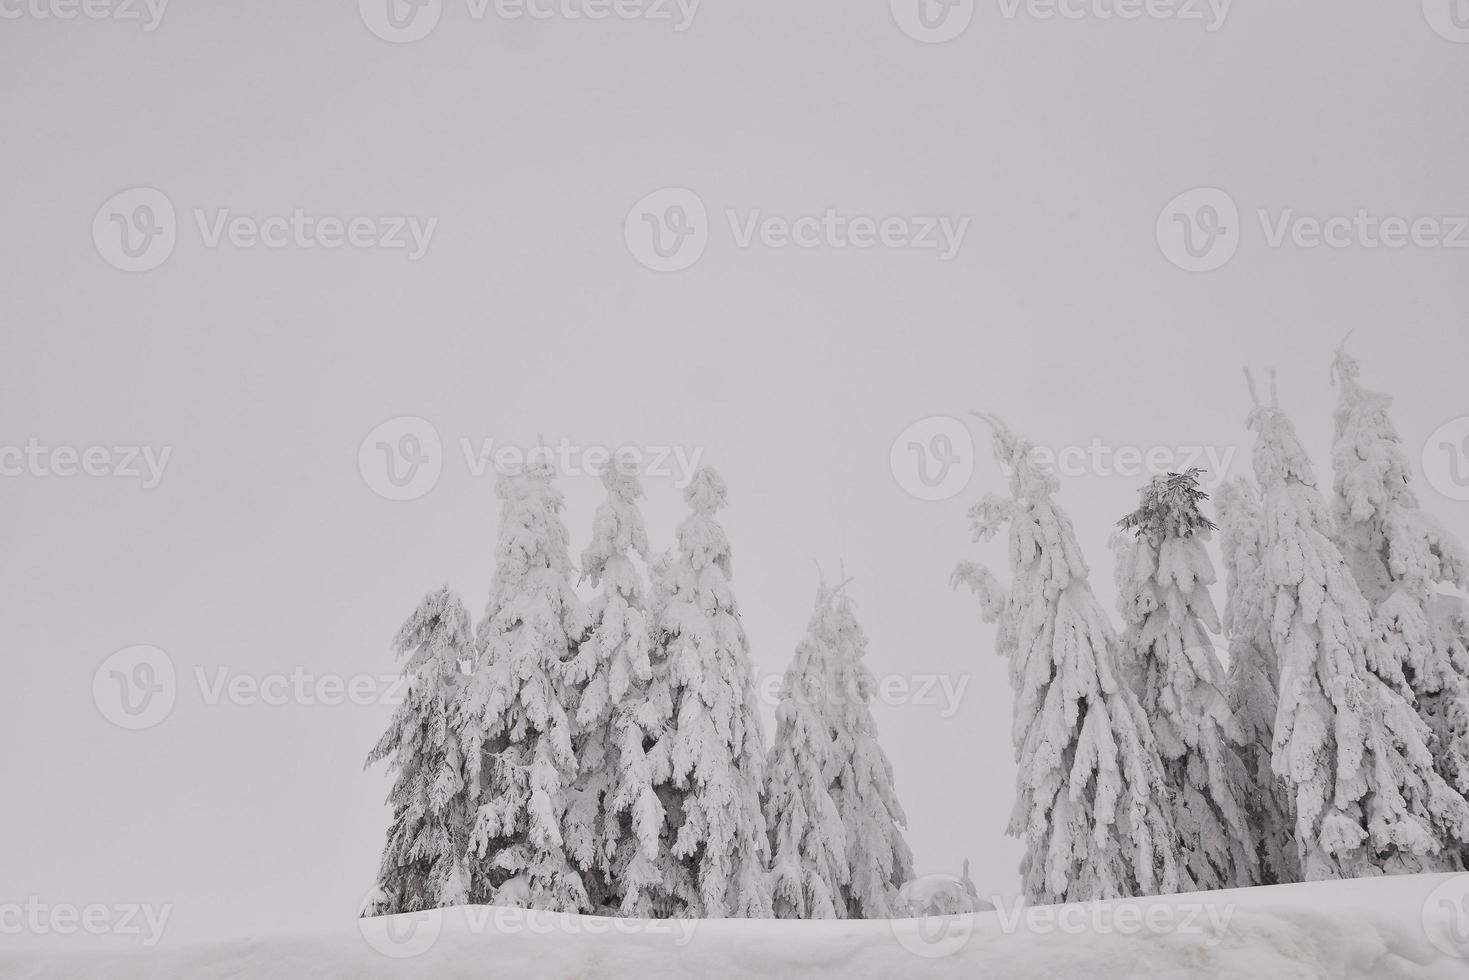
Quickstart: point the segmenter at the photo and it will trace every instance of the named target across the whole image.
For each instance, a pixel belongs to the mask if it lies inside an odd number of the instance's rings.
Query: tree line
[[[715,469],[700,468],[684,492],[690,512],[677,528],[675,549],[652,554],[639,506],[642,484],[633,468],[614,461],[603,470],[606,498],[597,511],[579,574],[597,593],[589,603],[578,597],[553,469],[544,458],[496,482],[501,509],[491,593],[477,629],[448,585],[428,595],[403,625],[394,642],[408,680],[406,695],[367,763],[387,761],[394,774],[391,820],[374,893],[363,914],[384,914],[471,903],[643,917],[886,917],[897,914],[897,889],[913,875],[891,764],[879,746],[870,709],[875,684],[863,661],[867,642],[844,586],[820,586],[808,630],[784,679],[773,748],[766,753],[747,641],[733,590],[730,545],[716,515],[726,502],[726,485]]]
[[[1023,890],[1035,902],[1060,902],[1396,873],[1460,870],[1469,844],[1469,632],[1469,556],[1456,538],[1420,506],[1386,396],[1362,386],[1358,362],[1341,349],[1332,366],[1340,397],[1334,415],[1333,488],[1325,495],[1272,381],[1265,400],[1250,380],[1253,477],[1226,482],[1217,501],[1218,526],[1207,516],[1197,470],[1155,478],[1113,538],[1122,626],[1119,632],[1096,599],[1069,518],[1054,498],[1059,484],[1003,422],[990,416],[995,456],[1010,472],[1010,494],[988,496],[970,512],[976,541],[1008,528],[1010,584],[972,562],[959,563],[953,579],[976,590],[984,620],[997,624],[997,650],[1010,661],[1018,783],[1009,832],[1024,841]],[[1217,572],[1206,544],[1218,530],[1228,597],[1220,616],[1210,596]]]

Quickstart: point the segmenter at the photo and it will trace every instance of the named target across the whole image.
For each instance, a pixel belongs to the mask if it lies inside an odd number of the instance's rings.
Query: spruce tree
[[[1008,658],[1015,696],[1013,733],[1018,767],[1018,795],[1008,831],[1026,842],[1021,885],[1030,902],[1043,903],[1095,900],[1177,891],[1176,840],[1160,761],[1145,714],[1122,678],[1115,631],[1089,586],[1089,569],[1078,547],[1069,516],[1051,499],[1059,486],[1054,475],[1035,464],[1030,443],[1016,439],[998,419],[990,418],[996,457],[1010,471],[1011,499],[990,495],[972,509],[975,540],[987,539],[1008,522],[1013,583],[1003,597],[993,576],[975,564],[961,564],[954,576],[978,590],[985,619],[999,622],[997,651]]]
[[[463,678],[461,663],[472,655],[471,623],[460,599],[447,585],[427,595],[396,635],[394,649],[403,662],[406,690],[387,729],[367,758],[368,767],[385,759],[396,774],[389,798],[393,813],[380,866],[377,891],[369,911],[375,914],[392,914],[467,903],[470,895],[470,874],[466,857],[471,808],[464,778],[464,758],[450,709]]]
[[[1187,890],[1213,890],[1257,884],[1258,864],[1246,810],[1248,776],[1238,754],[1242,736],[1227,702],[1224,673],[1212,640],[1221,628],[1209,589],[1217,579],[1206,545],[1215,526],[1200,510],[1208,496],[1198,488],[1197,469],[1157,478],[1141,491],[1141,506],[1119,522],[1122,531],[1116,543],[1119,602],[1126,627],[1121,643],[1126,658],[1136,667],[1140,706],[1151,723],[1170,797],[1173,823],[1179,835],[1181,884]]]
[[[664,814],[660,834],[652,844],[640,839],[636,848],[624,844],[614,861],[613,875],[622,896],[620,908],[625,915],[643,918],[690,917],[701,907],[696,862],[674,855],[675,829],[683,823],[683,803],[689,787],[674,785],[667,759],[667,744],[662,751],[663,763],[659,763],[658,741],[672,729],[674,716],[674,677],[659,627],[677,590],[675,552],[665,552],[654,557],[649,566],[648,621],[651,625],[649,660],[650,676],[632,717],[644,734],[643,746],[656,801]]]
[[[831,721],[831,689],[839,671],[835,662],[839,629],[831,591],[823,584],[818,591],[815,610],[783,680],[777,714],[777,727],[767,766],[763,805],[771,846],[771,881],[774,914],[779,918],[826,919],[847,917],[847,906],[841,890],[851,882],[846,833],[841,815],[831,793],[831,776],[837,772]]]
[[[644,493],[636,470],[614,461],[602,473],[608,496],[595,515],[591,541],[582,555],[582,578],[601,590],[590,606],[591,629],[565,671],[576,695],[576,712],[578,775],[572,789],[566,829],[566,847],[584,873],[593,909],[623,902],[631,894],[633,903],[657,855],[664,814],[654,788],[645,748],[657,733],[640,719],[652,673],[649,659],[650,633],[643,578],[631,558],[648,558],[648,542],[638,501]],[[631,879],[631,892],[621,886]]]
[[[912,854],[902,832],[907,820],[896,794],[892,764],[877,742],[877,728],[869,707],[877,686],[865,663],[868,640],[858,621],[851,601],[843,588],[836,591],[836,689],[846,695],[837,701],[832,723],[835,776],[830,779],[831,793],[845,831],[850,881],[843,889],[848,917],[889,918],[898,915],[897,891],[914,873]]]
[[[1218,500],[1221,551],[1227,576],[1224,622],[1229,652],[1227,683],[1229,706],[1241,732],[1241,756],[1251,785],[1247,798],[1254,844],[1263,885],[1301,881],[1290,794],[1272,766],[1275,717],[1278,705],[1278,669],[1270,639],[1263,560],[1263,503],[1257,486],[1239,477],[1222,485]]]
[[[522,473],[502,474],[496,484],[502,505],[492,589],[476,640],[475,668],[456,706],[477,813],[470,839],[475,901],[562,911],[588,909],[590,901],[580,874],[567,857],[563,835],[569,788],[577,776],[567,665],[589,624],[587,610],[572,589],[566,531],[559,514],[564,499],[552,484],[552,470],[545,458],[536,458]]]
[[[822,583],[809,627],[785,676],[768,772],[765,806],[772,842],[772,868],[777,916],[801,918],[888,918],[897,914],[897,891],[913,874],[911,853],[902,833],[905,815],[896,795],[892,765],[879,745],[870,706],[877,685],[865,664],[867,641],[844,585],[832,590]]]
[[[650,900],[671,914],[693,917],[769,917],[772,912],[768,867],[768,842],[760,802],[765,756],[746,637],[730,583],[731,555],[725,532],[713,515],[726,504],[726,483],[714,469],[701,466],[684,492],[692,512],[677,528],[678,554],[658,575],[657,664],[651,694],[656,706],[668,705],[667,723],[648,755],[669,818],[667,855],[656,864],[664,879],[661,896]]]
[[[1411,701],[1435,737],[1430,744],[1438,773],[1462,795],[1469,794],[1469,670],[1463,601],[1447,590],[1469,590],[1469,556],[1457,538],[1422,509],[1410,483],[1412,473],[1390,413],[1391,398],[1360,385],[1358,361],[1339,349],[1332,371],[1341,391],[1336,411],[1334,452],[1336,540],[1374,613],[1374,635],[1369,650],[1369,667]]]
[[[1279,702],[1274,732],[1273,767],[1292,793],[1302,874],[1308,880],[1439,869],[1452,864],[1444,844],[1469,830],[1469,804],[1437,775],[1427,744],[1431,734],[1401,692],[1369,668],[1369,650],[1373,643],[1373,618],[1368,604],[1331,536],[1333,529],[1327,505],[1315,488],[1311,464],[1272,391],[1271,405],[1257,402],[1248,422],[1257,435],[1253,464],[1264,493],[1264,564],[1271,638],[1280,667]]]

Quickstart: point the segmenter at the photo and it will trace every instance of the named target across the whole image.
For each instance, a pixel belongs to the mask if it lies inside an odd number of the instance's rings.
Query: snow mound
[[[894,921],[646,920],[610,919],[487,907],[466,907],[349,922],[341,931],[312,937],[261,939],[105,956],[33,957],[0,956],[0,976],[30,980],[160,980],[253,980],[502,977],[608,978],[699,977],[740,978],[796,977],[887,978],[898,976],[1040,978],[1080,976],[1092,980],[1199,977],[1227,980],[1469,978],[1469,874],[1397,877],[1238,890],[1130,901],[1027,908],[999,901],[996,911],[967,916]]]

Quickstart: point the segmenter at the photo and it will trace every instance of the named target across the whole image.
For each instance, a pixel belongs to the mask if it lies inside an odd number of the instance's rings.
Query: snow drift
[[[261,939],[106,956],[0,956],[0,974],[8,978],[250,980],[501,977],[612,978],[703,977],[740,978],[797,977],[888,978],[896,976],[1042,978],[1081,976],[1091,980],[1198,977],[1232,980],[1307,978],[1382,980],[1469,977],[1469,873],[1303,884],[1116,902],[1025,908],[1002,902],[997,910],[971,916],[889,921],[649,920],[610,919],[475,906],[349,922],[331,935]]]

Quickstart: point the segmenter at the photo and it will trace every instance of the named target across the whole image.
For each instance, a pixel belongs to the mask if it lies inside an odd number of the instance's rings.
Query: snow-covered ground
[[[943,919],[853,922],[612,920],[476,907],[348,922],[337,932],[307,937],[260,939],[114,955],[46,957],[0,953],[0,975],[6,978],[248,980],[498,977],[607,978],[712,977],[888,978],[901,976],[1035,978],[1084,977],[1088,980],[1200,977],[1238,980],[1469,978],[1469,875],[1404,877],[1275,887],[1125,902],[1028,909],[1003,904],[995,912]]]

